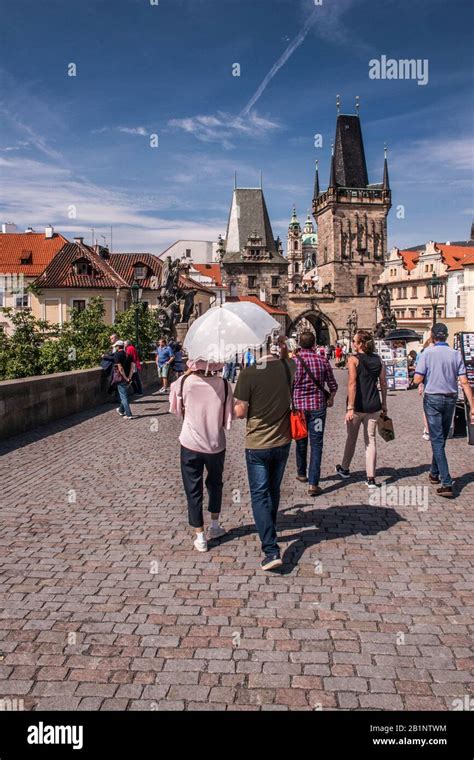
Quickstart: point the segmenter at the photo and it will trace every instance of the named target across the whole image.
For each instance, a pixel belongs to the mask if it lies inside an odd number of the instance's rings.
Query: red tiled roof
[[[272,315],[287,315],[285,311],[275,307],[265,302],[263,302],[255,296],[232,296],[226,298],[226,302],[249,302],[254,303],[264,309],[268,313]]]
[[[109,261],[112,267],[127,283],[129,287],[135,282],[135,266],[140,265],[147,267],[147,277],[138,281],[143,289],[158,289],[160,285],[160,281],[162,269],[162,263],[157,257],[150,253],[116,253],[109,256]],[[151,278],[156,277],[157,281]]]
[[[46,238],[44,233],[1,233],[0,238],[0,272],[14,274],[22,274],[36,277],[42,273],[45,268],[52,260],[58,252],[69,241],[60,234],[56,233],[50,238]],[[29,258],[29,263],[25,264],[19,262],[24,258]]]
[[[469,249],[462,246],[456,246],[436,243],[436,247],[441,251],[443,262],[447,267],[448,271],[459,269],[462,269],[464,259],[469,253]]]
[[[89,246],[75,242],[65,244],[36,281],[40,288],[129,288],[128,284],[111,266],[108,261],[100,256]],[[73,265],[75,261],[84,259],[90,262],[93,272],[92,274],[74,274]]]
[[[216,263],[207,263],[205,264],[193,264],[195,270],[199,271],[203,275],[211,278],[218,287],[222,286],[222,275],[220,265]]]
[[[474,265],[474,251],[472,252],[467,254],[462,261],[462,265],[463,267],[469,265]]]
[[[180,283],[181,287],[185,290],[196,289],[202,292],[210,294],[215,295],[214,291],[208,287],[194,280],[190,277],[186,277],[182,276],[180,279]]]
[[[420,251],[416,251],[400,250],[399,255],[402,259],[403,263],[403,267],[408,271],[412,271],[416,266],[420,255]]]

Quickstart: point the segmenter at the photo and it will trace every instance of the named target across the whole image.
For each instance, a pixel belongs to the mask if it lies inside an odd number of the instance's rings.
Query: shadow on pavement
[[[284,511],[279,512],[277,527],[279,544],[295,541],[283,554],[283,566],[278,572],[282,574],[291,574],[307,548],[322,542],[359,534],[369,536],[388,530],[399,522],[407,521],[392,508],[355,505],[314,509],[304,512],[302,507],[312,506],[307,504],[296,504]],[[211,546],[221,546],[228,542],[256,532],[255,526],[252,524],[231,528],[221,539],[211,542]],[[295,530],[294,534],[281,536],[281,532]],[[296,510],[296,514],[291,514]]]

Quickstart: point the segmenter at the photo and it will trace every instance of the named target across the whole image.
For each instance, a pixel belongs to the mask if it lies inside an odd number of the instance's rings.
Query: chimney
[[[17,226],[12,222],[8,222],[6,223],[2,223],[2,228],[1,230],[2,234],[11,233],[15,233],[17,229]]]
[[[30,226],[26,228],[25,233],[29,234],[34,233],[34,229]]]
[[[50,224],[45,227],[45,238],[48,239],[52,238],[54,235],[54,227]]]
[[[74,237],[74,242],[80,245],[83,245],[84,238],[82,237]]]

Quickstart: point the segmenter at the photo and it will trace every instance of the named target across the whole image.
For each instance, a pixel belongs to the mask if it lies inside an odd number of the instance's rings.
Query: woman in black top
[[[354,453],[360,426],[363,426],[366,451],[367,486],[374,489],[377,485],[375,481],[376,457],[376,439],[377,421],[381,413],[386,414],[387,410],[387,388],[385,372],[385,368],[380,358],[375,352],[374,342],[371,332],[360,330],[355,333],[353,344],[355,354],[349,356],[348,363],[349,374],[347,412],[345,417],[347,436],[342,463],[336,466],[336,472],[343,478],[350,478],[350,466]],[[381,398],[378,387],[380,381]]]

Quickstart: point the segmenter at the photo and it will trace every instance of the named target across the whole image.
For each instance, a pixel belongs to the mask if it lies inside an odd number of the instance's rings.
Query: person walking
[[[117,390],[120,400],[120,405],[116,410],[119,415],[128,420],[136,418],[132,414],[128,397],[128,386],[131,380],[132,372],[132,361],[130,356],[126,353],[124,341],[118,339],[114,344],[113,348],[116,349],[114,353],[114,367],[113,372],[115,376]]]
[[[338,387],[331,367],[328,361],[317,353],[315,346],[315,335],[310,331],[305,331],[301,333],[299,342],[300,350],[295,356],[296,372],[293,384],[293,409],[304,412],[306,420],[308,435],[296,441],[296,452],[297,480],[309,483],[309,495],[316,496],[322,492],[319,485],[325,425],[327,408],[333,406],[334,400]],[[308,440],[310,445],[310,451],[309,472],[307,469]],[[324,389],[326,384],[330,392]]]
[[[222,365],[188,361],[188,371],[170,386],[170,412],[184,419],[179,439],[181,445],[180,456],[182,478],[188,506],[189,525],[194,528],[196,535],[193,545],[197,551],[206,552],[208,547],[207,541],[223,536],[226,531],[219,524],[222,502],[223,478],[226,444],[225,430],[230,428],[233,415],[233,399],[232,388],[229,382],[221,377],[208,374],[222,369]],[[203,505],[203,481],[204,467],[207,472],[205,483],[209,496],[208,509],[211,514],[211,522],[206,536],[204,532]]]
[[[335,349],[335,363],[338,368],[341,366],[343,358],[343,354],[342,347],[338,343]]]
[[[136,348],[130,340],[125,340],[125,350],[127,354],[131,359],[132,365],[131,371],[132,371],[131,379],[133,391],[137,395],[143,395],[143,391],[140,374],[141,368],[141,364],[138,352]]]
[[[281,353],[281,358],[271,353],[272,340],[268,339],[265,355],[252,366],[243,369],[238,378],[234,392],[235,400],[235,416],[247,420],[245,450],[246,461],[253,515],[264,555],[260,567],[266,571],[282,566],[276,531],[277,514],[280,500],[280,489],[291,445],[290,413],[291,401],[291,383],[296,369],[294,363],[287,358],[285,341],[282,337],[279,342]]]
[[[246,368],[253,366],[256,364],[256,360],[254,352],[249,348],[248,348],[243,357],[243,367]]]
[[[350,478],[350,466],[355,450],[360,427],[363,426],[366,454],[366,468],[367,478],[366,483],[369,489],[377,488],[377,484],[375,480],[376,468],[376,439],[377,423],[381,413],[387,414],[387,386],[384,366],[380,358],[375,352],[375,346],[372,334],[365,330],[358,330],[355,334],[353,341],[353,346],[355,353],[348,356],[348,393],[347,410],[345,418],[347,435],[342,463],[335,466],[336,472],[342,478]],[[381,398],[377,388],[380,381]]]
[[[186,367],[184,357],[182,346],[180,343],[175,343],[173,350],[174,352],[174,360],[172,365],[175,376],[178,378],[186,371]]]
[[[474,416],[473,393],[467,379],[466,369],[460,352],[450,348],[447,342],[448,329],[444,323],[437,323],[432,327],[431,334],[433,345],[422,352],[417,362],[414,380],[415,384],[424,386],[423,404],[432,448],[432,461],[429,476],[430,483],[440,485],[436,492],[442,497],[453,498],[455,494],[453,488],[454,482],[450,474],[445,448],[451,425],[458,395],[458,380],[470,406],[470,420],[474,425]]]
[[[174,354],[171,348],[169,347],[165,338],[160,338],[157,345],[156,358],[158,375],[162,380],[162,386],[158,393],[161,394],[168,392],[168,377],[171,365],[174,360]]]

